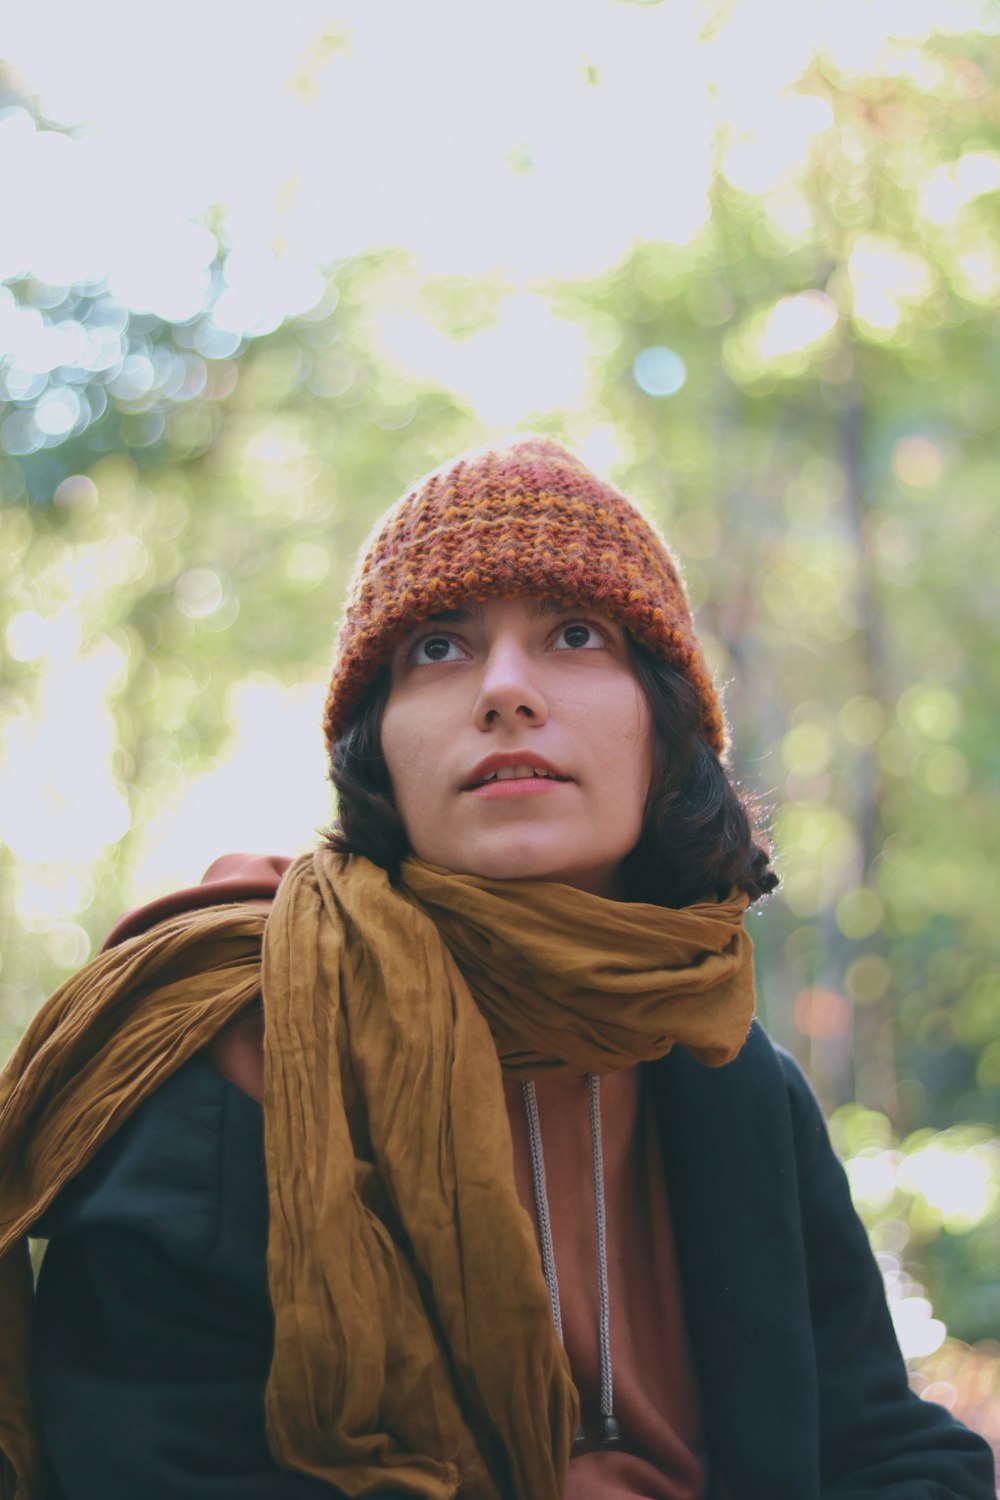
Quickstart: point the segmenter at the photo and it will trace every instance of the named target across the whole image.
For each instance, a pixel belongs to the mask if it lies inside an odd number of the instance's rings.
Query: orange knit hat
[[[386,514],[366,546],[351,587],[324,716],[324,730],[330,747],[343,730],[360,695],[413,625],[432,614],[490,598],[524,595],[592,606],[627,629],[635,640],[671,665],[695,687],[702,705],[702,736],[720,756],[727,740],[722,708],[698,643],[677,563],[652,526],[617,489],[588,470],[580,460],[549,438],[531,438],[455,460],[427,476]]]

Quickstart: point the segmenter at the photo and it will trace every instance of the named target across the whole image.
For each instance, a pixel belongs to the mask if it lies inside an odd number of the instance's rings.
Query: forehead
[[[526,617],[531,620],[561,614],[579,606],[550,598],[537,599],[529,597],[519,597],[512,599],[474,602],[446,610],[436,612],[422,618],[413,628],[419,629],[429,624],[450,624],[470,622],[481,623],[485,616],[488,605],[499,605],[523,608]]]

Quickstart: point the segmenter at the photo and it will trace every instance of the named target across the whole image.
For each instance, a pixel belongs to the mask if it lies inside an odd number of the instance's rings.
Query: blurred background
[[[500,11],[453,1],[294,0],[258,9],[53,1],[4,16],[0,73],[0,919],[0,1057],[9,1052],[43,998],[95,951],[120,910],[197,879],[213,857],[232,848],[299,853],[331,815],[318,719],[336,626],[354,555],[376,516],[423,471],[464,447],[524,429],[555,433],[640,500],[678,551],[734,728],[734,766],[771,817],[784,886],[750,922],[760,959],[760,1008],[773,1035],[801,1058],[821,1096],[883,1269],[914,1384],[1000,1442],[1000,746],[1000,450],[1000,10],[994,0],[509,0]]]

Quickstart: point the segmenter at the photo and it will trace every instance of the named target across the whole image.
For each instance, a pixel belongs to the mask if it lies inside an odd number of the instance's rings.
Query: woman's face
[[[456,872],[501,879],[528,878],[557,881],[605,895],[614,895],[618,866],[638,841],[652,768],[653,732],[649,707],[634,677],[623,629],[589,608],[520,598],[494,600],[432,617],[411,632],[391,658],[391,685],[382,721],[382,744],[398,809],[415,855]]]

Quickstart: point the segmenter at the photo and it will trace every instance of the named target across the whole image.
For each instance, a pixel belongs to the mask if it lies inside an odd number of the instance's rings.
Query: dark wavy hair
[[[757,824],[756,811],[698,732],[703,710],[693,686],[666,663],[629,639],[635,677],[649,705],[654,725],[653,768],[639,841],[622,863],[618,876],[625,899],[677,908],[710,898],[724,899],[735,886],[753,902],[773,890],[779,881],[771,866],[771,847]],[[406,832],[395,805],[390,777],[381,747],[381,721],[391,682],[387,667],[365,689],[346,728],[333,745],[330,775],[338,797],[338,819],[326,835],[327,846],[337,852],[361,854],[387,870],[394,881],[409,850]]]

